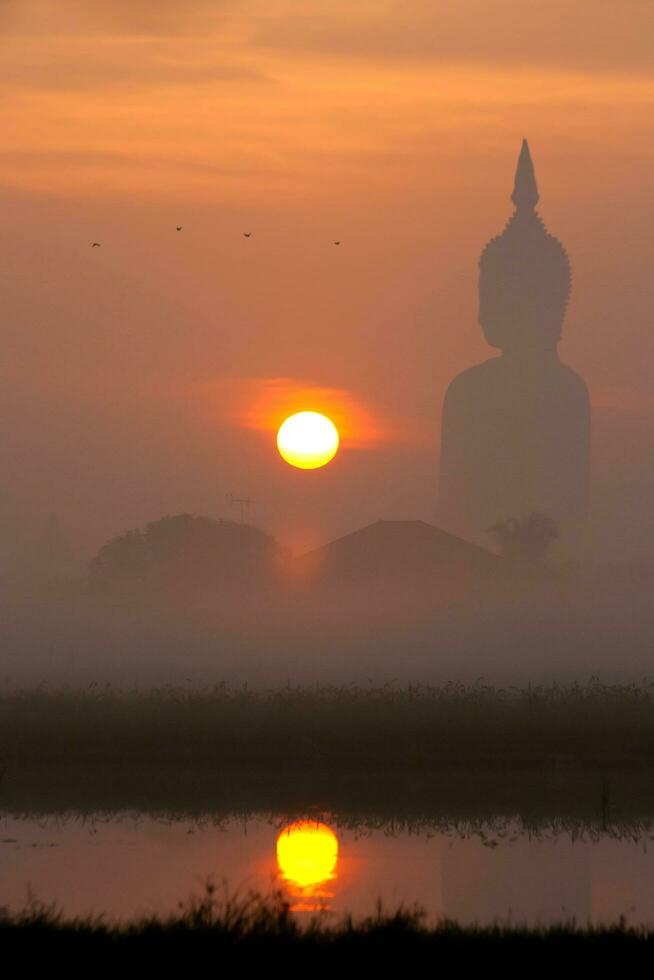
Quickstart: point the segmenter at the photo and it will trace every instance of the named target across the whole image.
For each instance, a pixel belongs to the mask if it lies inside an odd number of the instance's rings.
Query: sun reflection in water
[[[279,875],[286,883],[296,903],[292,906],[293,911],[315,911],[329,908],[329,901],[334,894],[326,885],[337,877],[338,852],[338,840],[336,834],[325,824],[317,821],[301,820],[287,826],[278,835],[276,847]]]

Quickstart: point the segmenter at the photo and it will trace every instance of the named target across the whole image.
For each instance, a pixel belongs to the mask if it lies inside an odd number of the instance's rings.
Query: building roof
[[[435,579],[461,583],[493,578],[504,569],[505,560],[497,555],[423,521],[412,520],[398,521],[384,521],[380,520],[294,559],[295,570],[302,578],[326,580],[335,584],[384,580],[391,581],[406,579],[429,581]]]

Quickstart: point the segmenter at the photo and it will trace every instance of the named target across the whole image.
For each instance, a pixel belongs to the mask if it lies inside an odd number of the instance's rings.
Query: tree
[[[538,512],[532,512],[529,516],[520,520],[512,518],[494,525],[489,530],[497,539],[503,555],[510,560],[532,565],[538,565],[542,563],[552,542],[559,537],[559,531],[554,521],[548,516]]]
[[[113,539],[103,546],[91,564],[91,582],[98,587],[131,587],[146,583],[154,587],[169,587],[177,591],[190,589],[244,587],[253,586],[272,579],[277,568],[285,559],[285,552],[272,537],[255,527],[230,521],[181,514],[162,518],[138,530],[130,531]]]
[[[102,590],[125,586],[135,586],[146,581],[152,569],[152,565],[145,538],[140,530],[131,530],[112,539],[103,546],[91,563],[90,574],[91,586]]]

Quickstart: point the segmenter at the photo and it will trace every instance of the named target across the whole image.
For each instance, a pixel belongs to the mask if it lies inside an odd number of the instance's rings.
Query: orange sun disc
[[[304,411],[288,417],[279,428],[277,435],[277,447],[282,458],[292,466],[303,469],[314,469],[326,465],[335,455],[339,447],[339,434],[333,422],[324,415],[311,411]]]

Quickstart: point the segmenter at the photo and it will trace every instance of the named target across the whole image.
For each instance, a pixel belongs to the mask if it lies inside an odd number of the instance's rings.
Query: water
[[[337,819],[323,818],[316,835],[317,821],[296,825],[269,817],[216,821],[164,820],[124,813],[109,817],[28,819],[5,815],[0,818],[0,905],[14,910],[23,907],[31,894],[45,903],[55,902],[67,914],[103,913],[115,919],[141,914],[171,912],[191,895],[200,896],[209,877],[220,887],[224,880],[230,892],[284,887],[298,915],[307,915],[322,906],[335,917],[344,912],[373,913],[378,898],[389,911],[402,902],[424,906],[431,921],[445,916],[463,923],[505,921],[540,924],[574,918],[578,924],[615,922],[622,915],[632,924],[654,924],[654,848],[646,838],[616,839],[609,834],[591,838],[563,833],[532,837],[516,824],[462,834],[453,830],[433,833],[342,828]]]

